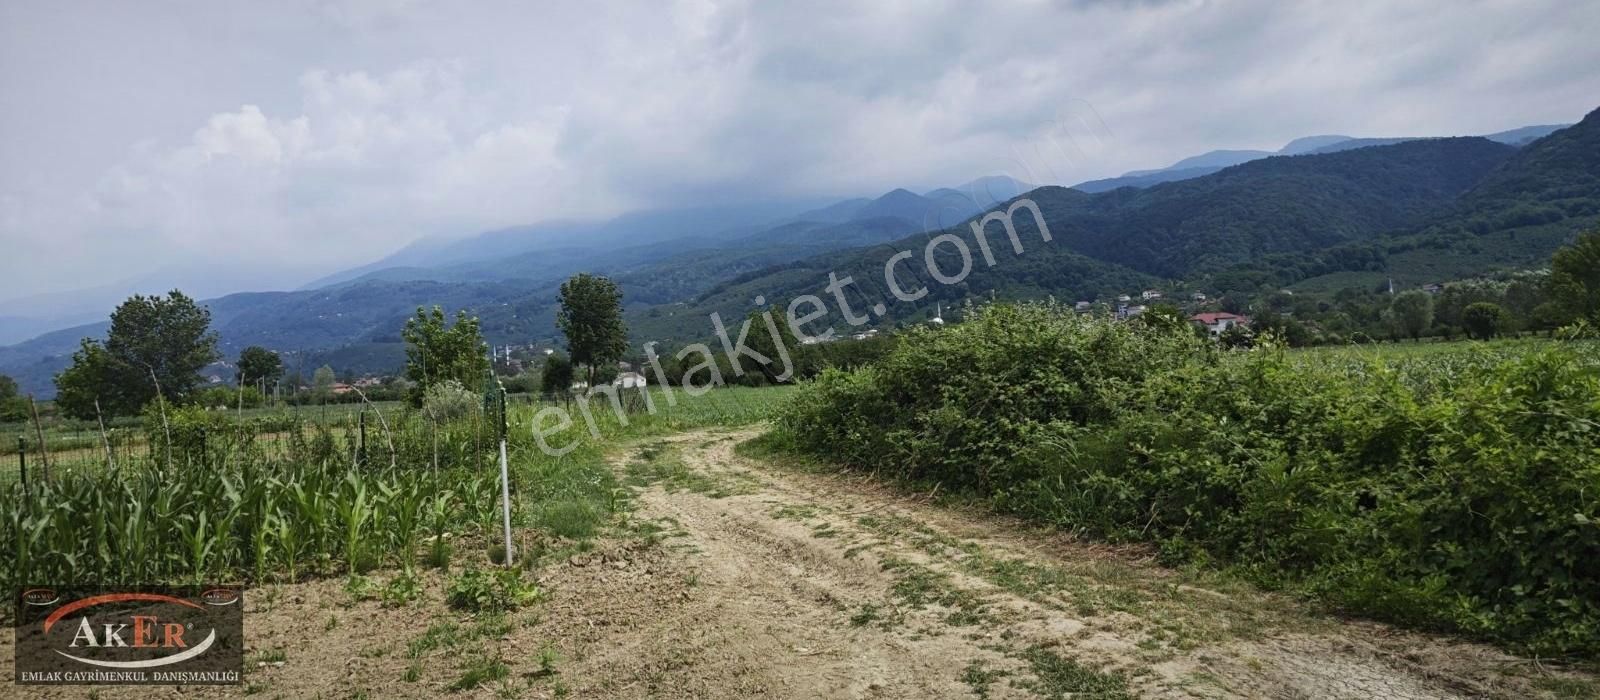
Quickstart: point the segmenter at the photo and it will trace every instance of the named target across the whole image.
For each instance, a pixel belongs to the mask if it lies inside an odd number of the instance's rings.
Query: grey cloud
[[[1069,182],[1165,164],[1211,148],[1277,148],[1293,137],[1319,133],[1374,135],[1475,133],[1580,118],[1600,96],[1600,4],[1561,2],[1282,3],[1268,0],[1005,3],[947,1],[810,4],[699,0],[535,7],[509,0],[471,3],[306,0],[298,3],[199,3],[160,10],[127,3],[0,3],[0,299],[85,286],[177,265],[217,264],[299,271],[302,278],[373,259],[421,235],[463,235],[500,226],[726,199],[871,195],[897,186],[932,187],[999,172],[1036,182]]]

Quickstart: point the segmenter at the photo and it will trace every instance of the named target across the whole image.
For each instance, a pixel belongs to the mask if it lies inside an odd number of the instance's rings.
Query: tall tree
[[[734,358],[746,373],[757,372],[764,376],[768,383],[776,384],[794,381],[794,364],[796,354],[801,346],[783,310],[778,308],[751,311],[747,316],[750,329],[745,345],[752,351],[769,359],[769,363],[762,363],[744,355]],[[775,338],[763,315],[769,314],[778,333]]]
[[[1499,305],[1491,302],[1477,302],[1466,307],[1462,313],[1462,325],[1472,337],[1483,340],[1489,340],[1509,330],[1510,322],[1509,314]]]
[[[56,406],[65,416],[81,419],[93,419],[97,412],[97,403],[101,411],[112,414],[131,414],[138,411],[143,402],[129,396],[130,387],[148,384],[149,379],[130,375],[131,369],[115,360],[100,342],[89,338],[80,340],[80,348],[74,353],[72,363],[54,378],[57,389]]]
[[[210,313],[181,292],[174,290],[165,297],[136,295],[123,303],[113,312],[105,348],[116,360],[131,367],[136,374],[153,374],[160,387],[149,386],[141,404],[153,398],[158,389],[168,400],[180,399],[201,382],[199,371],[219,357],[216,334],[209,329]]]
[[[314,370],[312,390],[315,396],[320,399],[325,400],[331,396],[336,380],[335,372],[330,366],[324,365]]]
[[[18,385],[10,376],[0,375],[0,422],[14,422],[26,420],[28,413],[27,402],[20,396]]]
[[[209,329],[210,312],[176,289],[164,297],[135,295],[124,302],[111,315],[111,325],[104,344],[85,338],[71,366],[55,377],[59,393],[58,404],[69,415],[81,418],[93,417],[96,398],[104,412],[112,414],[133,414],[160,394],[170,401],[180,401],[200,383],[199,370],[218,358],[216,334]]]
[[[615,283],[604,277],[581,273],[563,283],[560,288],[560,307],[557,314],[557,326],[567,338],[572,362],[586,366],[590,387],[594,384],[597,366],[616,364],[626,350],[627,332],[621,316],[621,291]]]
[[[243,386],[252,385],[261,380],[274,381],[282,375],[283,369],[280,357],[272,351],[260,346],[250,346],[241,351],[237,364],[237,382]]]
[[[574,376],[574,370],[571,362],[564,356],[559,353],[548,356],[542,369],[540,389],[543,394],[560,394],[568,391],[572,384]]]
[[[407,362],[406,373],[412,384],[409,397],[413,405],[420,406],[428,387],[445,380],[454,380],[464,387],[475,390],[480,386],[489,370],[489,361],[477,318],[469,316],[465,310],[458,311],[454,323],[447,326],[445,313],[441,307],[435,306],[430,310],[418,308],[414,317],[408,320],[401,334],[406,343]]]
[[[1400,294],[1394,299],[1391,309],[1396,325],[1402,334],[1416,340],[1432,325],[1434,315],[1432,295],[1420,290],[1410,290]]]
[[[1570,316],[1588,319],[1591,323],[1600,324],[1600,230],[1582,235],[1573,245],[1558,250],[1553,257],[1551,267],[1551,287],[1558,303],[1566,307]]]

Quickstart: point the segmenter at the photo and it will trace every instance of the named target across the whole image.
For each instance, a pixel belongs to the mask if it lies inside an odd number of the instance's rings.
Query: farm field
[[[1156,565],[1146,549],[1095,544],[983,512],[953,500],[884,485],[866,477],[769,454],[746,443],[762,431],[759,427],[690,429],[630,440],[607,453],[604,464],[626,496],[616,518],[582,540],[542,535],[535,577],[543,599],[512,612],[465,614],[444,604],[451,578],[473,562],[465,540],[449,570],[421,569],[414,601],[386,603],[383,591],[404,574],[392,569],[368,572],[357,586],[340,577],[257,586],[246,601],[251,636],[245,686],[225,690],[189,689],[195,697],[667,697],[1049,698],[1054,697],[1583,698],[1600,688],[1588,673],[1540,667],[1485,646],[1330,617],[1291,598],[1196,570],[1171,570]],[[9,674],[10,654],[0,654],[0,678]]]
[[[593,433],[574,404],[569,428],[549,438],[564,454],[541,451],[532,433],[547,405],[516,405],[510,410],[514,529],[520,566],[500,569],[498,487],[471,413],[432,431],[414,415],[392,414],[396,467],[371,423],[364,464],[351,448],[351,434],[334,420],[283,431],[268,415],[254,417],[278,452],[228,442],[162,478],[184,486],[163,506],[146,457],[118,473],[87,471],[62,475],[28,497],[65,505],[21,511],[8,499],[4,537],[28,553],[4,568],[108,580],[226,580],[247,582],[247,680],[233,689],[186,689],[185,696],[340,697],[729,697],[1228,698],[1232,697],[1591,698],[1600,694],[1594,663],[1578,654],[1534,657],[1466,635],[1429,633],[1429,623],[1386,622],[1266,567],[1172,555],[1171,547],[1060,517],[1071,511],[1018,508],[973,484],[897,472],[905,456],[888,449],[863,466],[854,451],[869,433],[832,433],[826,450],[797,449],[796,430],[815,429],[817,402],[850,374],[834,374],[794,388],[720,388],[697,397],[656,387],[620,418],[602,402],[592,405]],[[1236,375],[1394,384],[1415,397],[1461,390],[1460,382],[1552,351],[1591,365],[1590,342],[1525,341],[1226,353],[1216,360]],[[988,330],[979,320],[958,335],[915,337],[923,363],[950,362],[951,347],[974,348]],[[174,535],[141,525],[118,499],[186,513],[196,507],[223,521],[178,516]],[[893,418],[890,406],[862,413],[841,403],[839,420]],[[922,446],[892,426],[869,435],[911,450]],[[1131,355],[1155,368],[1165,359],[1158,344]],[[1047,335],[1052,324],[1045,309],[1029,327]],[[10,680],[10,654],[0,649],[0,681]],[[1103,350],[1115,342],[1146,343],[1138,334],[1098,341]],[[1026,451],[1002,464],[1030,464],[1039,457]],[[48,689],[41,697],[78,697],[64,689]],[[896,368],[892,356],[864,376]],[[284,486],[251,485],[263,473]]]
[[[138,417],[120,417],[107,420],[104,435],[94,421],[72,421],[53,416],[43,419],[38,431],[32,422],[0,423],[0,481],[15,477],[19,444],[36,466],[39,462],[40,436],[53,464],[80,469],[103,466],[105,462],[105,445],[109,441],[114,455],[135,458],[148,456],[149,442],[143,419]],[[359,423],[360,414],[366,413],[374,427],[378,427],[377,411],[389,416],[401,413],[404,409],[402,402],[375,402],[370,407],[354,404],[310,406],[279,406],[215,410],[233,421],[280,425],[323,425],[340,432]],[[263,430],[262,438],[269,441],[274,437]]]
[[[280,3],[0,2],[0,85],[10,102],[0,125],[0,592],[0,698],[46,698],[785,700],[1600,700],[1600,106],[1600,0],[1385,3],[1098,1],[806,4],[700,0],[577,5],[351,0]]]

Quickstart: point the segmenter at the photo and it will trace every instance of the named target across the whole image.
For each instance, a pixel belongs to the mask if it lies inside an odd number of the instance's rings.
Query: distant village
[[[1178,295],[1179,302],[1173,303],[1162,290],[1147,289],[1139,292],[1119,294],[1111,301],[1099,302],[1080,300],[1073,304],[1074,311],[1082,314],[1103,313],[1124,321],[1139,317],[1158,304],[1165,302],[1182,310],[1191,324],[1213,338],[1220,338],[1231,330],[1251,328],[1252,320],[1249,316],[1215,309],[1218,301],[1199,291]],[[557,348],[537,343],[513,344],[491,345],[491,358],[496,374],[506,378],[523,376],[542,366],[544,359],[557,353]],[[404,387],[408,381],[401,376],[369,374],[358,378],[345,377],[320,389],[325,397],[332,400],[356,400],[358,395],[385,394]],[[628,362],[618,362],[616,374],[606,384],[623,388],[641,388],[648,385],[646,374]],[[800,340],[801,345],[870,340],[885,332],[874,328],[854,333],[829,337],[806,337]],[[228,385],[234,367],[225,361],[208,367],[207,382],[216,386]],[[943,304],[937,304],[926,325],[945,326]],[[1431,295],[1439,295],[1445,288],[1440,284],[1430,284],[1419,288]],[[309,377],[301,377],[298,383],[301,389],[315,389]],[[570,388],[581,391],[589,388],[587,383],[578,380]],[[285,393],[294,392],[292,383],[281,388]],[[1396,291],[1391,281],[1387,289],[1391,295]]]

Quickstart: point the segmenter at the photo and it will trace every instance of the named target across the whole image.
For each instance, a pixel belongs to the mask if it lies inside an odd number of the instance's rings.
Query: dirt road
[[[390,608],[341,578],[263,587],[248,593],[246,684],[223,689],[150,689],[155,696],[590,698],[1299,698],[1596,698],[1594,677],[1561,672],[1484,647],[1315,614],[1289,598],[1155,566],[1138,553],[1087,544],[977,512],[936,505],[853,474],[818,473],[742,457],[735,449],[752,431],[699,431],[628,446],[612,460],[631,494],[628,514],[612,534],[590,543],[551,542],[537,574],[547,598],[512,615],[466,615],[444,607],[444,586],[467,562],[470,546],[460,542],[451,571],[424,570],[415,602]],[[55,688],[40,696],[85,697],[87,689]],[[370,574],[373,589],[389,585],[399,572]],[[11,678],[9,651],[0,660],[0,678]]]
[[[1088,697],[1433,698],[1563,696],[1583,683],[1539,676],[1530,665],[1486,648],[1309,614],[1291,600],[1239,587],[1206,586],[1132,556],[1033,531],[993,517],[936,507],[849,475],[805,473],[739,457],[733,447],[754,433],[699,432],[640,446],[621,457],[618,466],[640,488],[635,517],[665,527],[669,568],[686,580],[684,596],[657,606],[648,621],[609,638],[576,671],[599,695],[633,697],[791,697],[795,698]]]

